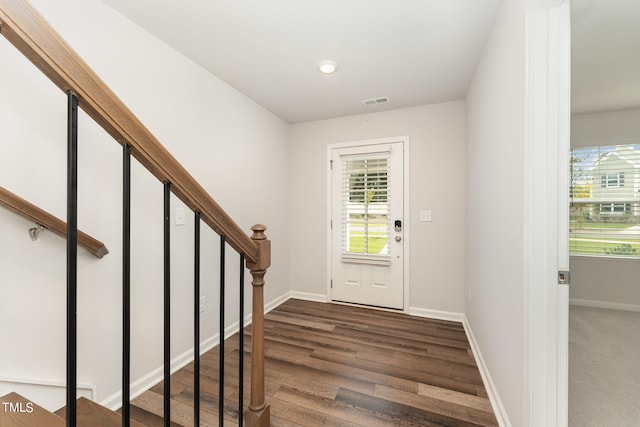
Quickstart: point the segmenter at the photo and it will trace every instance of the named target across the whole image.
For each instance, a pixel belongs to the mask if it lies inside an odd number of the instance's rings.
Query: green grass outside
[[[594,222],[588,222],[570,221],[570,228],[573,229],[625,229],[630,227],[634,224],[620,223]]]
[[[365,251],[365,237],[363,232],[352,232],[349,237],[350,249],[350,253],[373,254],[379,254],[382,249],[387,245],[388,240],[386,237],[374,236],[369,235],[368,242],[368,251]]]
[[[615,239],[616,243],[604,242],[607,240],[614,240],[611,238],[595,239],[590,237],[588,241],[570,238],[569,243],[569,250],[570,254],[589,255],[607,255],[606,250],[610,251],[618,247],[623,244],[629,244],[636,249],[636,254],[630,256],[640,256],[640,242],[636,239],[621,239],[616,237]]]

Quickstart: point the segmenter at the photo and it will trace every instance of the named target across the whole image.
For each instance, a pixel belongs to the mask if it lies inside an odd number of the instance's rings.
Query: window
[[[607,203],[605,204],[600,204],[600,213],[604,214],[613,213],[623,213],[631,211],[631,204],[627,203]]]
[[[640,143],[623,145],[576,148],[571,151],[570,220],[570,254],[611,257],[640,257]]]
[[[342,161],[342,170],[343,236],[343,254],[389,256],[388,242],[390,231],[389,219],[390,203],[390,195],[388,188],[389,154],[384,153],[371,156],[343,156]]]
[[[601,184],[602,188],[616,188],[624,186],[624,172],[619,172],[615,173],[611,173],[602,175]]]

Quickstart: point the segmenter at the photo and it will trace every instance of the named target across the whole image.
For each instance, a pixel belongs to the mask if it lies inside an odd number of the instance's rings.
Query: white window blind
[[[367,155],[347,155],[342,157],[342,247],[343,257],[352,255],[367,256],[388,257],[389,253],[388,242],[390,234],[390,209],[391,195],[389,191],[389,168],[390,154],[386,152]]]
[[[570,254],[617,257],[640,257],[640,144],[621,145],[578,148],[571,150],[570,223]]]

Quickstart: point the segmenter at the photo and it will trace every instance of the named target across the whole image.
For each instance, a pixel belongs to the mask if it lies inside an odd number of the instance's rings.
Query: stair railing
[[[0,204],[12,211],[32,221],[40,228],[52,231],[55,234],[66,238],[67,232],[67,224],[63,221],[51,214],[8,190],[0,185]],[[104,243],[78,230],[78,244],[99,259],[109,253]],[[38,228],[29,229],[34,241],[39,233]],[[30,230],[35,230],[32,234]]]
[[[172,193],[195,213],[196,254],[195,258],[194,339],[194,415],[195,425],[199,424],[199,229],[202,221],[219,235],[221,240],[221,285],[219,425],[223,426],[224,410],[224,249],[227,244],[240,254],[240,289],[242,293],[245,263],[253,278],[251,377],[251,394],[249,407],[243,415],[248,426],[268,426],[270,422],[270,409],[265,400],[264,385],[264,301],[263,296],[264,276],[270,265],[270,242],[263,233],[267,228],[260,224],[252,227],[253,235],[249,237],[165,148],[95,73],[46,21],[27,0],[0,0],[0,33],[68,96],[67,246],[67,426],[76,426],[76,364],[77,341],[76,331],[77,291],[76,275],[77,269],[77,108],[81,108],[123,147],[123,343],[122,414],[123,426],[128,426],[130,417],[130,303],[129,299],[130,237],[130,156],[134,157],[164,185],[164,425],[170,426],[170,338],[169,249],[170,245],[168,197]],[[243,332],[244,320],[242,295],[240,301],[240,375],[243,375]],[[240,390],[238,421],[243,426],[242,376],[239,379]]]

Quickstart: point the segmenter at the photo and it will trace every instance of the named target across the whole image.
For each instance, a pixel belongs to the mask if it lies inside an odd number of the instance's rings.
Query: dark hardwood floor
[[[271,425],[276,426],[493,426],[497,423],[462,326],[458,323],[413,317],[398,313],[341,305],[289,300],[265,316],[265,375],[267,400],[271,407]],[[216,348],[201,357],[201,425],[218,425],[218,349]],[[172,376],[172,421],[177,425],[193,426],[193,363]],[[238,377],[238,334],[225,341],[225,426],[237,425]],[[161,425],[163,383],[162,382],[134,400],[132,412],[137,420],[147,425]],[[245,405],[248,404],[250,385],[250,326],[245,331]]]

